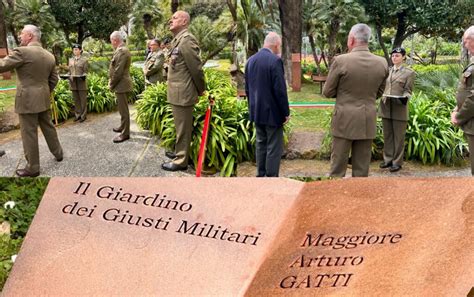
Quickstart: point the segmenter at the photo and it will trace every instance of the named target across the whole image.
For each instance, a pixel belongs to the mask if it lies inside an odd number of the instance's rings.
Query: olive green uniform
[[[87,85],[86,76],[88,69],[88,61],[83,55],[69,59],[69,72],[70,76],[69,80],[70,88],[71,92],[72,92],[75,105],[75,115],[76,119],[85,119],[87,114]]]
[[[457,110],[456,117],[464,133],[468,140],[470,155],[471,169],[471,173],[474,177],[474,88],[473,84],[474,64],[474,59],[471,59],[471,63],[464,69],[460,79],[456,97],[457,103]]]
[[[404,153],[404,143],[408,120],[408,100],[411,96],[415,77],[415,72],[409,68],[402,66],[398,69],[392,66],[389,71],[389,75],[387,79],[383,97],[380,103],[378,115],[382,118],[384,141],[384,145],[383,156],[385,164],[392,164],[392,166],[402,166]]]
[[[51,153],[55,156],[57,160],[62,160],[63,156],[63,151],[58,139],[57,133],[52,123],[50,106],[51,106],[50,96],[58,81],[58,75],[55,68],[55,59],[53,55],[46,50],[42,48],[40,43],[36,42],[32,42],[27,46],[22,46],[15,49],[6,57],[0,60],[0,72],[16,69],[18,79],[17,90],[15,100],[15,112],[19,114],[20,126],[21,133],[24,151],[27,162],[26,170],[31,173],[38,173],[40,169],[38,139],[38,126],[40,127]]]
[[[123,45],[115,50],[109,69],[109,80],[110,78],[109,86],[111,91],[115,93],[118,107],[121,118],[121,121],[119,129],[122,131],[122,135],[126,136],[130,136],[130,118],[128,104],[128,97],[133,90],[133,83],[130,75],[131,55],[130,51]]]
[[[159,50],[158,51],[150,53],[147,58],[145,62],[144,69],[144,73],[147,84],[154,84],[159,82],[163,82],[165,81],[163,73],[164,58],[165,59],[163,51]]]
[[[331,125],[331,132],[333,139],[331,158],[331,167],[330,176],[339,177],[345,177],[349,156],[350,152],[352,156],[352,177],[364,177],[368,176],[371,154],[371,144],[376,135],[376,98],[382,95],[385,85],[385,81],[388,74],[388,66],[385,59],[371,54],[367,46],[360,46],[352,49],[350,53],[335,57],[330,69],[327,80],[323,89],[323,94],[328,98],[336,97],[336,103]]]
[[[198,100],[198,96],[204,92],[205,88],[204,74],[202,70],[202,63],[199,56],[200,50],[196,38],[186,29],[177,34],[171,43],[171,47],[169,53],[168,83],[167,100],[172,106],[173,115],[176,128],[176,138],[175,151],[176,157],[172,162],[181,167],[188,166],[189,148],[192,136],[193,124],[193,118],[192,114],[194,107]]]

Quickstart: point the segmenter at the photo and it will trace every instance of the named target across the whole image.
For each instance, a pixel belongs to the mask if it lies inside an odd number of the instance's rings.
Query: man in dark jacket
[[[279,55],[281,51],[281,39],[279,35],[271,31],[265,39],[263,48],[248,60],[245,71],[246,93],[248,97],[249,103],[250,120],[254,122],[257,130],[256,145],[257,177],[278,177],[281,157],[283,149],[283,125],[287,123],[289,119],[289,106],[285,81],[283,63]]]

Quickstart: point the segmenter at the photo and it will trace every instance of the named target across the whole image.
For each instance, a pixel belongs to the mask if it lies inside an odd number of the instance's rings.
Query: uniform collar
[[[360,45],[362,46],[357,46],[353,48],[351,52],[360,51],[369,51],[369,49],[367,45]]]
[[[42,46],[40,42],[34,41],[35,42],[31,42],[26,46],[40,46],[41,47]]]
[[[183,35],[184,33],[188,31],[188,29],[186,28],[184,29],[178,33],[175,37],[175,39],[177,39]]]

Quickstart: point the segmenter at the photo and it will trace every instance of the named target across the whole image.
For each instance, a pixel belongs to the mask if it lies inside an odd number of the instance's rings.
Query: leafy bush
[[[88,62],[89,62],[89,73],[94,73],[106,76],[108,75],[108,68],[110,63],[111,57],[107,57],[102,56],[98,57],[91,57]]]
[[[116,100],[114,94],[109,90],[108,83],[108,79],[104,76],[92,73],[88,75],[87,79],[88,89],[87,102],[88,100],[88,112],[95,112],[100,113],[113,110],[116,104]]]
[[[130,71],[131,76],[132,80],[133,86],[133,91],[132,95],[129,100],[131,104],[132,103],[135,102],[138,98],[139,95],[144,91],[145,87],[145,79],[143,71],[141,68],[131,66]]]
[[[455,105],[455,97],[453,92],[438,90],[436,96],[428,96],[422,93],[417,93],[411,98],[409,106],[410,119],[409,119],[406,138],[406,159],[420,160],[423,164],[430,163],[428,164],[441,163],[451,165],[459,163],[464,157],[467,152],[467,144],[463,136],[462,130],[454,126],[450,122],[450,113]]]
[[[24,178],[20,179],[14,178],[0,178],[0,222],[9,222],[11,230],[10,235],[6,234],[0,235],[0,287],[2,289],[13,264],[11,257],[19,252],[20,246],[32,220],[50,178]],[[16,205],[11,208],[4,206],[7,201],[13,201]]]
[[[204,162],[206,166],[220,170],[221,176],[229,176],[234,174],[238,162],[254,159],[256,131],[253,125],[248,119],[248,112],[247,101],[236,100],[236,89],[232,86],[228,77],[214,70],[206,70],[207,94],[216,99],[211,120],[206,155]],[[149,129],[152,134],[158,135],[161,139],[161,145],[171,149],[175,142],[175,130],[171,107],[166,101],[167,84],[159,84],[147,88],[143,93],[141,99],[137,101],[137,124],[144,129]],[[192,161],[196,166],[206,110],[208,105],[208,99],[201,97],[199,103],[195,106],[194,115],[193,132],[190,155]]]
[[[437,91],[439,89],[449,89],[454,90],[457,86],[462,68],[461,64],[451,64],[447,65],[431,65],[423,67],[413,67],[417,73],[415,84],[416,89],[422,91],[426,94],[430,94]]]
[[[54,100],[51,101],[51,108],[53,115],[52,114],[53,120],[56,113],[58,122],[66,121],[70,116],[70,112],[74,104],[73,100],[72,95],[69,89],[69,84],[67,80],[60,80],[54,90],[53,95]]]

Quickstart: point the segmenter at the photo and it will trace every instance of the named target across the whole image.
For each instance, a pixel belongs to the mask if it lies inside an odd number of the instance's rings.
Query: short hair
[[[466,30],[464,34],[464,37],[467,38],[474,39],[474,25],[472,26],[471,26],[467,29]]]
[[[159,47],[161,44],[160,40],[155,38],[156,39],[151,39],[149,44],[151,44],[153,42],[157,44]]]
[[[115,31],[111,33],[110,38],[113,39],[118,39],[123,42],[125,39],[125,38],[124,34],[120,31]]]
[[[281,44],[281,38],[277,33],[273,32],[269,32],[266,36],[264,42],[264,46],[274,46],[280,44]]]
[[[36,26],[34,25],[28,24],[24,26],[23,30],[24,30],[30,33],[38,40],[42,39],[41,38],[41,33],[40,29]]]
[[[357,40],[361,42],[368,43],[371,36],[371,28],[367,25],[363,23],[360,23],[353,26],[350,31],[350,35],[351,33],[356,41]]]

